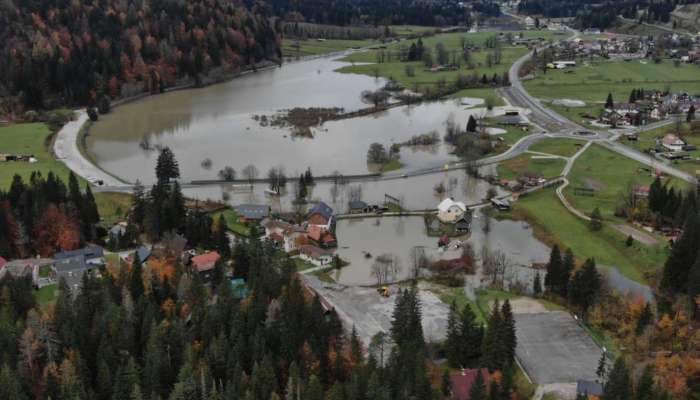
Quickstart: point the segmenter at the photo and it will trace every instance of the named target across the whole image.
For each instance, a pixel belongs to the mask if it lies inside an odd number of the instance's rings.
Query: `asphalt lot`
[[[553,311],[541,313],[515,314],[517,343],[516,356],[527,373],[534,382],[541,385],[545,384],[575,382],[580,379],[593,380],[597,378],[595,373],[602,350],[578,324],[571,315],[563,311]]]

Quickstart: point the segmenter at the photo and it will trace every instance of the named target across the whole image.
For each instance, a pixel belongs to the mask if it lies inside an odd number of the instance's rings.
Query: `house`
[[[453,372],[450,375],[451,400],[470,400],[470,392],[473,384],[477,377],[477,374],[481,374],[484,381],[484,386],[488,392],[490,384],[490,376],[487,369],[484,368],[480,369],[462,369],[461,371]]]
[[[512,126],[524,126],[528,124],[525,119],[518,114],[507,114],[496,118],[496,122],[501,125]]]
[[[96,245],[89,245],[83,248],[75,250],[58,252],[54,254],[54,259],[58,261],[59,260],[76,257],[83,257],[88,264],[99,265],[105,265],[104,254],[103,247]]]
[[[312,240],[319,246],[324,248],[335,247],[337,243],[334,235],[326,229],[316,225],[309,225],[307,232],[308,238]]]
[[[302,260],[307,261],[314,265],[319,267],[331,264],[333,258],[333,254],[332,252],[318,247],[313,245],[300,245],[299,248],[299,256]]]
[[[3,267],[7,264],[7,260],[0,256],[0,269],[1,271]]]
[[[633,189],[633,195],[638,198],[649,198],[650,188],[649,186],[641,185],[635,185]]]
[[[492,198],[491,201],[492,205],[497,209],[501,211],[506,211],[510,209],[510,202],[506,199],[504,199],[500,200],[496,198]]]
[[[354,200],[349,202],[349,213],[353,214],[364,213],[368,209],[368,205],[364,202],[359,200]]]
[[[532,17],[528,16],[524,18],[524,23],[526,27],[527,28],[531,28],[535,27],[535,21]]]
[[[465,213],[462,217],[457,220],[455,224],[455,229],[457,232],[464,233],[468,233],[470,230],[472,217],[471,213]]]
[[[206,279],[210,277],[217,263],[221,258],[218,252],[212,251],[199,255],[195,256],[190,259],[192,270],[200,274]]]
[[[437,217],[441,222],[446,223],[452,223],[456,221],[462,217],[467,210],[466,205],[462,202],[457,202],[450,198],[445,198],[438,206],[438,210]]]
[[[674,152],[678,151],[682,151],[684,146],[685,146],[685,142],[679,137],[674,134],[667,134],[662,138],[661,143],[663,147],[669,150]]]
[[[138,254],[139,258],[141,264],[144,264],[150,257],[152,253],[152,250],[145,246],[139,246],[135,251],[135,252],[124,257],[124,260],[130,264],[133,263],[134,259],[134,254]]]
[[[73,296],[77,295],[80,291],[83,277],[84,274],[97,267],[96,264],[89,264],[83,254],[77,255],[57,260],[54,266],[58,280],[64,279],[67,285],[70,289]]]
[[[283,241],[284,251],[289,253],[290,252],[297,250],[298,246],[305,240],[307,234],[305,230],[301,227],[296,225],[292,225],[287,229],[283,233]]]
[[[333,212],[332,208],[325,203],[321,201],[314,206],[309,211],[307,215],[307,223],[310,225],[315,225],[326,229],[330,231],[333,221]]]
[[[239,216],[239,220],[243,223],[254,222],[259,222],[268,217],[270,213],[270,207],[266,205],[244,204],[234,207],[235,210]]]
[[[9,274],[15,277],[31,276],[34,284],[37,285],[39,281],[39,270],[46,267],[53,268],[54,260],[46,258],[33,258],[31,259],[19,259],[6,262],[2,268],[0,268],[0,279],[6,274]]]
[[[590,399],[594,397],[599,398],[603,395],[603,388],[601,384],[597,382],[584,380],[577,380],[577,395],[581,396],[585,396]]]
[[[291,227],[292,225],[286,222],[280,220],[272,219],[264,219],[261,224],[265,230],[265,237],[269,239],[271,235],[275,234],[281,236],[283,235],[284,231]]]
[[[125,235],[126,231],[126,223],[122,222],[121,222],[117,224],[116,224],[109,229],[108,234],[108,239],[111,243],[112,242],[118,243],[121,238]]]

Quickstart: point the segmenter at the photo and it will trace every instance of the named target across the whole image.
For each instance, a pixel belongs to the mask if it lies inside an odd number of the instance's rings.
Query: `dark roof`
[[[357,200],[355,201],[350,201],[349,204],[349,208],[353,210],[359,209],[363,209],[367,207],[367,203]]]
[[[150,257],[151,253],[151,249],[148,248],[144,246],[139,246],[136,250],[137,255],[138,253],[139,259],[142,263],[144,262]]]
[[[77,255],[72,257],[61,259],[56,261],[54,265],[56,272],[60,274],[63,272],[83,270],[89,269],[85,261],[85,257],[81,255]]]
[[[70,251],[66,251],[60,252],[54,254],[54,259],[59,260],[78,256],[82,256],[86,259],[90,259],[103,257],[103,248],[99,246],[95,245],[89,245],[84,248]]]
[[[522,124],[524,123],[524,119],[519,115],[504,115],[497,118],[498,123],[508,125],[517,125]]]
[[[317,214],[317,213],[323,216],[327,220],[331,218],[333,214],[333,209],[324,202],[321,201],[315,205],[310,209],[308,214],[310,215]]]
[[[235,211],[241,216],[247,219],[262,219],[268,217],[270,212],[270,207],[266,205],[243,204],[235,207]]]
[[[457,400],[469,400],[471,388],[476,378],[478,372],[481,372],[484,382],[485,388],[489,389],[489,377],[488,370],[484,369],[476,370],[478,369],[463,369],[463,370],[451,373],[450,376],[452,395],[452,399]]]
[[[601,396],[603,393],[603,388],[601,384],[597,382],[584,380],[577,380],[577,394],[582,394],[594,396]]]

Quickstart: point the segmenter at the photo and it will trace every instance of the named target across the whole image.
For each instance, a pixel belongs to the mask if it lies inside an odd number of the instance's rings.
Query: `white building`
[[[445,198],[438,206],[438,212],[437,216],[440,221],[444,223],[452,223],[461,218],[467,210],[466,205],[462,202],[457,202],[450,198]]]
[[[535,26],[535,21],[532,17],[528,16],[524,19],[525,26],[528,28],[531,28]]]
[[[667,149],[674,152],[678,151],[682,151],[685,143],[682,139],[677,136],[673,134],[668,134],[663,137],[662,142],[662,146]]]
[[[333,257],[333,253],[327,250],[322,249],[316,246],[310,245],[303,245],[299,247],[299,256],[301,259],[319,267],[331,264]]]

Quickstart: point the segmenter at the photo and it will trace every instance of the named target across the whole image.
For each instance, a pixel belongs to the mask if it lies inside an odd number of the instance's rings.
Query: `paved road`
[[[87,122],[88,118],[87,114],[84,110],[76,111],[77,117],[75,120],[68,123],[56,134],[56,138],[54,144],[54,152],[57,159],[62,161],[68,168],[78,175],[88,180],[92,178],[103,181],[105,186],[121,186],[125,183],[108,174],[96,166],[82,155],[78,147],[78,136],[83,125]]]

